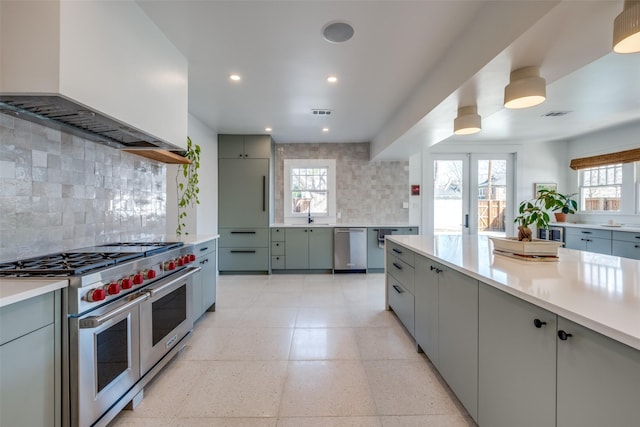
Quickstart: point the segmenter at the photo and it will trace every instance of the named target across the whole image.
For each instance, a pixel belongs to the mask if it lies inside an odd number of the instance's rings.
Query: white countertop
[[[581,223],[573,223],[566,222],[562,223],[550,223],[549,226],[552,227],[557,226],[577,228],[602,229],[602,230],[617,231],[633,232],[640,233],[640,225],[636,224],[619,224],[615,225],[603,224]]]
[[[609,337],[640,350],[640,260],[636,260],[575,250],[559,248],[559,262],[529,262],[492,254],[493,247],[486,236],[431,236],[393,235],[386,238],[409,248],[419,254],[436,259],[447,266]]]
[[[276,228],[315,227],[347,228],[418,228],[418,225],[404,224],[374,224],[352,223],[340,223],[328,224],[316,223],[314,222],[310,224],[304,223],[296,224],[274,223],[269,226],[272,228]]]
[[[182,242],[186,244],[191,244],[195,245],[219,238],[219,234],[213,235],[203,235],[205,234],[194,235],[188,234],[190,235],[183,235],[179,236],[175,235],[165,235],[160,238],[162,241],[171,242]]]
[[[0,278],[0,307],[2,307],[31,298],[50,292],[67,287],[69,280],[56,278],[28,279],[24,279]]]

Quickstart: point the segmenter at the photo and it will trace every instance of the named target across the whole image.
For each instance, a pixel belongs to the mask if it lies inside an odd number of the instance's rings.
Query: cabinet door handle
[[[536,318],[533,322],[535,327],[537,328],[541,328],[542,326],[547,324],[547,322],[541,320]]]
[[[392,263],[397,269],[402,270],[402,266],[394,262]]]
[[[207,248],[209,247],[203,247],[205,248],[200,248],[200,251],[203,252],[209,249]]]
[[[393,285],[393,287],[396,291],[396,292],[400,294],[404,293],[404,292],[399,286],[395,285]]]
[[[640,235],[636,235],[638,236],[635,236],[636,239],[640,239]]]
[[[572,337],[572,334],[568,333],[563,330],[559,330],[557,333],[557,335],[559,339],[565,341],[570,337]]]
[[[266,211],[266,176],[263,176],[262,179],[262,210],[263,212]]]
[[[256,231],[231,231],[231,234],[256,234]]]
[[[582,234],[592,234],[592,232],[588,231],[581,231]]]
[[[437,273],[441,273],[443,270],[433,266],[430,266],[430,270],[433,271],[435,271]]]
[[[229,252],[234,253],[240,253],[255,254],[256,252],[256,250],[232,250]]]
[[[634,245],[634,248],[640,248],[640,245]]]
[[[399,254],[402,254],[402,251],[396,248],[393,248],[392,251]]]
[[[582,238],[581,241],[591,242],[593,240],[589,239]]]

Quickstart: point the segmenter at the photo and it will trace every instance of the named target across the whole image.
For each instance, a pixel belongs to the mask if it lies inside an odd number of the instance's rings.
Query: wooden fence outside
[[[504,214],[506,203],[504,200],[478,200],[478,231],[505,231]]]

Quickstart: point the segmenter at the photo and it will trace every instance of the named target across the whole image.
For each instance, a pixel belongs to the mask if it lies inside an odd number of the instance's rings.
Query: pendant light
[[[540,77],[539,68],[535,66],[531,66],[518,69],[510,73],[510,83],[505,87],[504,94],[504,107],[510,109],[518,109],[531,107],[540,104],[546,100],[546,83],[544,78]]]
[[[478,133],[481,129],[481,117],[477,113],[477,106],[467,106],[458,108],[458,115],[454,121],[454,134],[459,135],[468,135]]]
[[[625,0],[622,12],[614,19],[613,42],[613,50],[618,53],[633,53],[640,52],[640,1],[636,0]]]

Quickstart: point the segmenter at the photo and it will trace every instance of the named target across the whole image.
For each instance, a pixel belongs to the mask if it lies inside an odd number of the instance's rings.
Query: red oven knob
[[[123,289],[128,289],[132,288],[133,284],[133,281],[129,278],[123,278],[120,282],[120,287]]]
[[[119,283],[111,283],[105,287],[105,290],[108,295],[115,295],[119,293],[120,291],[120,286],[117,284]]]
[[[183,266],[187,263],[188,263],[188,258],[185,262],[185,257],[180,257],[177,259],[177,263],[176,263],[178,267],[182,267]]]
[[[105,299],[106,297],[106,293],[104,289],[95,289],[88,292],[86,297],[88,301],[93,302],[101,301]]]
[[[136,285],[141,285],[144,281],[143,275],[139,273],[133,276],[133,284]]]
[[[188,255],[189,259],[189,262],[193,262],[196,261],[196,255],[192,253]]]
[[[169,261],[164,264],[164,270],[167,271],[175,270],[176,266],[176,263],[173,261]]]
[[[152,269],[151,269],[146,272],[146,278],[148,279],[152,279],[156,278],[156,271]]]

